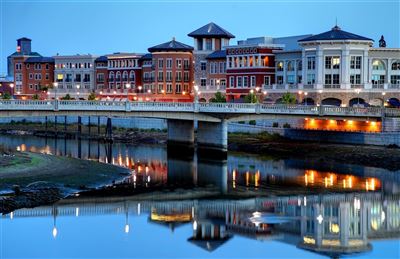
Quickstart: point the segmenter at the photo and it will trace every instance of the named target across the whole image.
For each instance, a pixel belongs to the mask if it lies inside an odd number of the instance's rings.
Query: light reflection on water
[[[394,258],[399,256],[400,211],[399,174],[380,169],[341,165],[334,167],[308,164],[301,161],[289,160],[268,160],[249,155],[229,154],[227,161],[208,161],[196,156],[181,158],[169,155],[166,148],[154,146],[132,146],[121,144],[106,145],[94,142],[61,139],[57,140],[29,137],[0,136],[0,142],[11,148],[94,160],[126,167],[133,173],[127,181],[136,187],[166,186],[181,183],[186,186],[213,186],[219,193],[239,196],[244,193],[251,193],[242,199],[201,199],[173,201],[164,200],[167,194],[153,195],[154,201],[135,201],[135,196],[99,198],[77,197],[61,201],[52,206],[18,210],[2,217],[1,224],[3,257],[200,257],[261,257],[270,256],[288,258],[311,258],[323,255],[338,256],[345,254],[360,253],[362,257],[370,258],[380,256]],[[23,243],[25,249],[17,249]]]

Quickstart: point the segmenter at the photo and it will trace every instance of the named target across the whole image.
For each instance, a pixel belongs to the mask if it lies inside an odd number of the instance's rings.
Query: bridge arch
[[[336,98],[329,97],[331,98],[326,98],[321,101],[322,106],[323,105],[326,105],[341,106],[342,102],[340,99]]]
[[[356,97],[358,98],[353,98],[349,100],[349,107],[351,107],[361,105],[365,105],[366,103],[366,101],[362,98]]]
[[[200,102],[204,103],[208,101],[203,97],[199,99],[199,103]]]

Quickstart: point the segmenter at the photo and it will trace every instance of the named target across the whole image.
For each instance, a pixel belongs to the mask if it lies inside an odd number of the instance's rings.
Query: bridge
[[[197,146],[211,148],[227,151],[227,122],[273,119],[279,117],[290,117],[297,118],[302,117],[332,119],[365,120],[375,121],[390,117],[400,117],[400,109],[395,109],[380,107],[370,107],[366,108],[354,107],[318,106],[304,105],[266,104],[220,103],[206,103],[148,102],[111,101],[52,100],[0,100],[0,117],[79,116],[133,117],[140,117],[166,119],[168,126],[168,141],[172,142],[190,144],[194,144],[194,121],[198,121],[197,136]]]

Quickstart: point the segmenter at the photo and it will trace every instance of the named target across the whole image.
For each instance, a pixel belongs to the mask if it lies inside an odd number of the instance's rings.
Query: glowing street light
[[[125,86],[125,88],[127,89],[127,93],[126,96],[128,102],[129,100],[129,89],[131,88],[131,84],[129,83],[128,82]]]
[[[58,99],[57,98],[57,93],[58,83],[56,82],[53,83],[54,93],[54,100]]]

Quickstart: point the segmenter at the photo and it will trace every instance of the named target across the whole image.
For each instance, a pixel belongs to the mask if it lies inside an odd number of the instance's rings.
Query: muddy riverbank
[[[53,202],[59,199],[81,190],[92,189],[109,184],[124,178],[131,173],[127,169],[111,165],[98,163],[96,162],[36,153],[11,151],[0,147],[0,214],[17,208],[28,207],[32,207]]]

